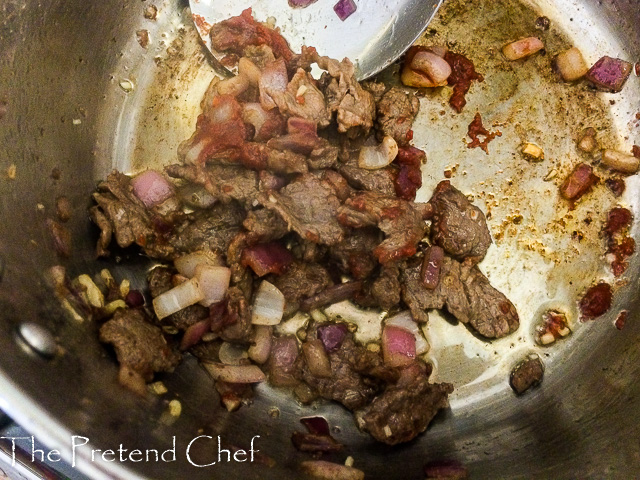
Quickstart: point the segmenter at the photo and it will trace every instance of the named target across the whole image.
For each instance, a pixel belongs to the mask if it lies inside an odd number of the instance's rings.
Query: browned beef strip
[[[305,173],[308,171],[307,159],[305,155],[288,150],[269,149],[267,160],[267,165],[270,171],[280,174]]]
[[[180,361],[180,356],[168,346],[160,328],[152,324],[142,309],[132,309],[124,310],[120,309],[116,311],[112,319],[100,327],[100,341],[114,345],[119,363],[128,367],[141,375],[147,381],[151,380],[154,372],[167,371],[172,371]]]
[[[413,122],[419,110],[420,102],[416,96],[398,87],[394,87],[384,94],[380,101],[377,104],[377,115],[376,124],[378,131],[378,139],[381,141],[384,136],[389,136],[395,139],[398,144],[402,146],[407,145],[412,138],[411,130]]]
[[[349,161],[338,166],[338,170],[352,187],[362,190],[366,190],[383,194],[391,197],[395,196],[394,171],[389,167],[373,170],[364,169],[357,166],[357,157],[353,157]]]
[[[479,334],[487,338],[499,338],[514,332],[519,327],[519,317],[513,304],[500,292],[490,285],[488,280],[477,267],[471,267],[465,275],[463,271],[463,280],[471,311],[469,323]],[[463,270],[467,268],[463,266]]]
[[[485,216],[479,208],[471,204],[467,198],[447,181],[443,181],[438,184],[429,203],[433,207],[434,213],[431,235],[432,241],[443,248],[447,253],[459,260],[467,259],[472,263],[478,263],[485,255],[492,241],[486,222]]]
[[[219,165],[211,164],[205,167],[198,165],[184,165],[177,164],[166,166],[165,170],[169,176],[186,180],[191,183],[203,185],[214,198],[224,203],[236,200],[245,205],[251,205],[258,192],[258,176],[257,172],[235,165]]]
[[[183,253],[209,249],[218,253],[225,254],[232,240],[240,230],[245,215],[244,210],[237,203],[233,202],[228,204],[217,204],[210,209],[195,212],[188,217],[187,221],[176,227],[166,241],[178,251]]]
[[[373,252],[380,263],[386,264],[411,256],[416,252],[418,243],[426,233],[426,225],[422,217],[422,213],[416,208],[414,203],[400,199],[386,196],[375,192],[359,192],[344,203],[339,209],[338,220],[345,226],[356,228],[376,225],[386,234],[386,238]]]
[[[303,299],[316,294],[322,291],[332,284],[330,276],[326,269],[319,264],[311,263],[294,262],[287,271],[283,274],[273,278],[272,282],[283,294],[286,300],[285,309],[285,315],[289,315],[295,313],[299,308],[299,302]]]
[[[329,184],[319,179],[314,174],[303,174],[278,192],[263,193],[259,197],[260,201],[265,207],[276,211],[287,223],[290,229],[296,232],[303,238],[313,242],[331,245],[338,243],[343,239],[344,232],[336,218],[340,202]]]
[[[439,384],[428,383],[428,378],[431,371],[430,367],[419,361],[415,363],[403,369],[401,376],[397,383],[390,385],[368,405],[356,412],[357,424],[364,430],[368,432],[377,440],[392,445],[409,441],[425,430],[438,411],[449,406],[447,397],[453,390],[453,386],[447,383]]]
[[[390,264],[392,265],[382,266],[379,273],[375,279],[365,284],[362,294],[356,297],[356,302],[364,307],[376,307],[384,310],[388,310],[399,304],[401,299],[401,284],[399,279],[400,269],[398,264]]]
[[[374,270],[378,263],[376,259],[373,255],[373,250],[382,242],[383,238],[382,233],[374,228],[360,228],[355,230],[349,235],[346,236],[343,241],[329,248],[329,254],[333,260],[337,262],[342,271],[349,274],[356,279],[363,279],[369,276]]]
[[[220,332],[220,337],[224,340],[234,342],[250,342],[253,333],[251,319],[250,300],[248,300],[243,291],[238,286],[232,286],[227,290],[226,310],[223,314],[227,316],[224,323],[230,324]]]
[[[267,242],[280,239],[288,233],[287,223],[273,210],[263,208],[249,211],[242,225],[249,231],[248,236],[249,241],[253,243],[262,242]]]

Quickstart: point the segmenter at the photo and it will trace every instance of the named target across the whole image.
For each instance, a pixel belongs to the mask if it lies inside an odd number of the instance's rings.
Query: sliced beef
[[[492,241],[486,222],[485,216],[479,208],[471,204],[467,198],[447,181],[443,181],[438,184],[432,197],[429,202],[434,211],[433,224],[431,231],[432,241],[443,248],[447,253],[459,260],[469,259],[467,261],[474,264],[483,259]]]
[[[130,309],[126,310],[118,309],[111,320],[100,327],[100,341],[114,345],[119,363],[138,373],[147,381],[151,380],[154,372],[172,371],[180,360],[180,356],[168,346],[160,328],[151,323],[142,309]]]
[[[418,361],[404,369],[397,383],[390,385],[368,405],[356,412],[356,417],[359,427],[368,432],[377,440],[390,445],[410,441],[425,430],[438,411],[449,406],[448,396],[453,390],[453,386],[447,383],[439,384],[433,384],[428,382],[431,367]]]
[[[218,253],[225,254],[232,240],[240,230],[245,215],[243,210],[236,202],[225,204],[218,204],[208,210],[198,211],[190,215],[186,221],[175,229],[166,241],[178,251],[184,253],[208,249]]]
[[[100,230],[100,235],[96,247],[96,256],[99,257],[107,256],[111,253],[108,248],[111,242],[113,234],[113,226],[102,210],[97,206],[92,206],[89,211],[91,220],[97,225]]]
[[[368,227],[377,225],[386,235],[386,239],[374,249],[373,253],[381,264],[386,264],[415,254],[418,242],[425,236],[426,226],[421,213],[412,203],[401,199],[389,197],[375,192],[360,192],[346,201],[339,211],[338,220],[345,226],[356,228]]]
[[[273,172],[277,174],[285,174],[306,173],[308,170],[307,158],[305,155],[289,150],[280,150],[273,148],[268,149],[267,163],[267,167]]]
[[[354,279],[365,279],[374,271],[378,263],[373,254],[373,250],[382,242],[383,237],[380,231],[374,228],[360,228],[355,230],[349,235],[346,236],[343,241],[329,248],[329,254],[333,260],[337,262],[343,272],[349,273]]]
[[[263,208],[249,211],[243,223],[244,228],[248,229],[248,238],[251,243],[262,242],[268,242],[274,240],[280,239],[288,233],[288,228],[286,222],[273,210]]]
[[[392,265],[382,266],[379,273],[373,280],[366,283],[361,294],[356,297],[356,302],[361,306],[370,308],[373,307],[388,310],[399,304],[401,299],[401,286],[399,277],[400,269],[398,264],[390,264]]]
[[[395,139],[398,144],[405,147],[413,137],[412,126],[414,120],[419,111],[420,103],[417,97],[403,89],[395,87],[385,93],[377,104],[377,113],[376,124],[378,132],[378,138],[381,142],[384,136],[389,136]]]
[[[329,184],[320,180],[313,174],[304,174],[279,191],[260,195],[259,199],[265,207],[276,211],[287,223],[290,229],[294,231],[307,240],[328,245],[333,245],[343,240],[344,232],[336,217],[340,203],[334,191]]]
[[[300,302],[305,298],[310,297],[322,291],[332,284],[330,276],[326,269],[320,265],[311,263],[294,262],[288,270],[283,274],[273,278],[272,282],[283,294],[286,300],[285,309],[285,315],[289,315],[298,311]]]
[[[338,170],[351,186],[357,189],[377,192],[389,196],[395,196],[395,184],[394,186],[395,173],[391,167],[387,167],[374,170],[363,169],[358,166],[356,157],[354,157],[347,162],[338,166]]]
[[[224,203],[228,203],[232,200],[236,200],[245,205],[250,205],[258,193],[258,175],[255,171],[233,165],[209,165],[205,167],[198,165],[181,165],[177,164],[168,166],[164,169],[170,177],[182,179],[199,185],[203,185],[206,189],[215,199]]]
[[[518,394],[522,394],[532,387],[537,385],[542,381],[544,373],[544,367],[541,360],[537,355],[522,361],[512,370],[510,377],[510,383],[514,391]]]

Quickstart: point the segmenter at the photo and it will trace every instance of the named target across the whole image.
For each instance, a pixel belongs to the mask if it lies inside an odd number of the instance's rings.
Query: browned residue
[[[501,131],[497,130],[495,132],[491,132],[484,127],[480,113],[478,111],[468,128],[468,136],[473,140],[467,144],[467,148],[473,148],[480,147],[487,154],[489,153],[488,148],[488,144],[496,137],[502,136]],[[479,136],[483,136],[484,140],[480,140]]]

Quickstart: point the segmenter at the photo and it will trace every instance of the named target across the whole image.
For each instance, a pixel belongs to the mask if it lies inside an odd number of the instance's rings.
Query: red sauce
[[[613,292],[611,287],[608,283],[602,282],[588,289],[584,296],[579,302],[579,306],[582,316],[582,320],[592,320],[602,315],[610,309],[612,301]]]
[[[493,132],[488,131],[483,125],[480,113],[478,111],[468,128],[468,136],[473,140],[467,144],[467,148],[474,148],[479,147],[488,154],[488,145],[495,137],[499,137],[503,134],[499,131]],[[480,135],[484,136],[484,140],[481,141],[479,137]]]
[[[452,72],[448,79],[448,85],[453,86],[453,93],[449,101],[450,105],[460,114],[466,104],[465,94],[469,91],[472,81],[477,80],[481,82],[484,80],[483,76],[475,71],[473,63],[466,56],[448,51],[444,56],[444,60],[450,65]]]

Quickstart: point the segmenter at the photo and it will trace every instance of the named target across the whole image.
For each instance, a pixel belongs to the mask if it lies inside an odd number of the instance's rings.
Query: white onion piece
[[[152,170],[148,170],[131,179],[131,184],[134,194],[144,203],[147,208],[151,208],[162,203],[170,197],[173,193],[173,186],[163,175],[156,171]]]
[[[385,167],[391,163],[396,157],[398,153],[398,146],[395,140],[389,136],[385,136],[381,143],[377,147],[364,146],[361,148],[359,156],[358,165],[360,168],[369,169],[377,169]]]
[[[224,265],[222,258],[212,251],[202,250],[204,251],[198,251],[181,256],[174,260],[174,265],[178,272],[185,277],[192,278],[195,274],[196,269],[199,265],[220,266]]]
[[[418,323],[413,320],[410,311],[407,310],[399,313],[387,319],[385,323],[387,325],[391,325],[399,327],[412,332],[416,339],[416,354],[421,355],[429,351],[430,347],[424,336]]]
[[[217,86],[219,95],[230,95],[236,97],[241,94],[249,88],[250,82],[248,78],[245,75],[239,74],[238,75],[228,78],[218,83]]]
[[[565,81],[573,81],[585,76],[589,69],[580,51],[575,47],[573,47],[568,50],[557,55],[555,62],[560,74]]]
[[[248,359],[248,354],[246,349],[244,346],[227,342],[223,342],[220,347],[219,352],[219,358],[222,363],[228,365],[240,365],[244,359]]]
[[[252,61],[245,57],[241,57],[238,63],[238,71],[239,75],[242,75],[247,78],[249,82],[253,85],[258,85],[260,78],[261,74],[261,70]]]
[[[271,326],[257,325],[254,328],[254,344],[249,347],[248,352],[249,358],[256,363],[261,364],[265,363],[268,360],[271,348],[272,338]]]
[[[255,365],[225,365],[217,363],[204,363],[202,364],[214,379],[223,381],[229,383],[240,383],[244,384],[249,383],[259,383],[265,381],[266,377],[265,375],[259,367]]]
[[[272,284],[264,280],[258,289],[254,300],[252,316],[252,323],[256,325],[276,325],[280,323],[284,312],[285,300],[284,296],[280,290]]]
[[[602,151],[602,164],[611,169],[623,173],[632,174],[638,171],[640,164],[640,159],[632,155],[608,149]]]
[[[421,86],[428,86],[432,87],[443,86],[447,84],[447,80],[452,72],[451,66],[443,59],[444,53],[440,55],[434,51],[421,51],[417,52],[411,61],[410,68],[411,68],[420,72],[428,77],[431,84]]]
[[[187,307],[195,304],[203,300],[204,296],[197,278],[193,278],[178,285],[153,299],[153,307],[158,319],[162,319]]]
[[[231,269],[221,266],[215,266],[200,264],[195,269],[195,274],[194,278],[198,279],[204,297],[199,303],[207,308],[214,303],[223,300],[228,289],[231,275]]]
[[[506,58],[512,61],[527,57],[543,49],[544,45],[542,41],[536,37],[527,37],[508,44],[503,47],[502,51]]]

